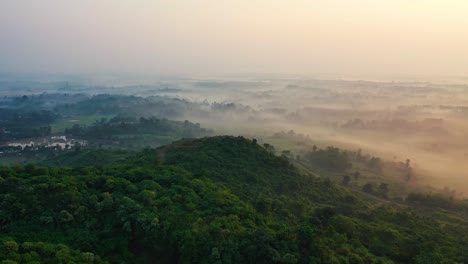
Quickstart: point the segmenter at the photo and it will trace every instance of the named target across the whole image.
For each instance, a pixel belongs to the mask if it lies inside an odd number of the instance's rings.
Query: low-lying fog
[[[433,183],[442,186],[448,185],[455,186],[459,190],[468,190],[467,172],[468,166],[468,145],[466,141],[468,134],[468,106],[467,98],[468,86],[424,83],[408,83],[349,81],[291,80],[280,83],[276,82],[268,89],[239,91],[237,96],[231,95],[237,101],[253,107],[258,112],[254,119],[264,118],[259,128],[271,127],[275,130],[281,129],[286,130],[293,129],[300,133],[309,134],[312,139],[353,149],[359,148],[390,160],[400,161],[409,158],[420,172],[433,178]],[[255,121],[251,125],[260,124]]]
[[[193,122],[199,122],[205,127],[214,129],[217,134],[240,134],[262,139],[270,136],[277,132],[293,130],[297,133],[308,135],[312,143],[320,146],[333,145],[352,150],[361,149],[365,152],[380,156],[390,161],[403,161],[409,158],[413,166],[424,179],[437,187],[448,186],[464,192],[468,192],[468,86],[459,80],[438,82],[405,81],[324,80],[293,77],[270,77],[228,78],[168,78],[156,81],[141,81],[134,79],[130,82],[110,78],[101,80],[72,80],[35,83],[35,89],[29,84],[14,81],[15,91],[4,89],[0,90],[1,95],[40,93],[44,92],[53,93],[130,94],[145,97],[156,95],[182,99],[197,103],[208,108],[218,107],[219,111],[202,114],[198,111],[187,111],[183,117]],[[13,82],[3,81],[4,87]]]

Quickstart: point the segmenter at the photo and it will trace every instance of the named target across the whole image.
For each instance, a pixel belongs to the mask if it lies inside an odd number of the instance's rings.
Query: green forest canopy
[[[222,136],[192,140],[183,140],[164,147],[128,154],[124,161],[74,166],[71,160],[68,168],[56,166],[47,167],[34,165],[0,167],[0,259],[5,263],[218,263],[462,263],[468,261],[466,207],[456,201],[440,202],[435,212],[426,213],[424,208],[439,200],[429,195],[413,195],[403,204],[369,202],[352,194],[345,188],[335,185],[332,181],[300,173],[286,158],[275,156],[254,141],[239,137]],[[119,153],[112,154],[121,157]]]

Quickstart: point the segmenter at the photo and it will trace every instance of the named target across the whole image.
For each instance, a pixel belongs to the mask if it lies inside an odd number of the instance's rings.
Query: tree
[[[383,197],[383,198],[387,198],[389,190],[388,188],[388,184],[384,183],[381,183],[379,186],[379,195]]]
[[[265,143],[264,146],[265,149],[272,154],[275,154],[276,150],[275,150],[274,146],[270,145],[272,144]]]
[[[374,170],[379,173],[381,173],[383,168],[383,164],[381,159],[377,157],[372,157],[367,163],[368,167]]]
[[[347,186],[348,186],[351,180],[351,177],[347,175],[344,175],[342,181],[342,185]]]
[[[363,150],[359,148],[356,153],[356,155],[358,159],[358,160],[362,160],[363,158],[362,151]]]
[[[81,150],[81,144],[78,142],[76,142],[74,146],[74,151],[76,152],[80,152]]]
[[[282,152],[282,156],[283,156],[287,158],[289,158],[291,155],[291,151],[289,150],[283,150]]]
[[[321,149],[314,152],[309,152],[307,156],[310,161],[315,165],[325,169],[337,171],[345,171],[351,167],[347,153],[335,147],[330,146],[325,149]]]
[[[361,175],[359,171],[356,171],[353,175],[355,180],[358,180],[360,176]]]
[[[374,187],[372,183],[368,183],[366,184],[362,187],[362,190],[367,193],[373,193],[374,189],[373,191]]]
[[[411,165],[410,164],[410,159],[406,159],[405,166],[406,169],[409,169]]]

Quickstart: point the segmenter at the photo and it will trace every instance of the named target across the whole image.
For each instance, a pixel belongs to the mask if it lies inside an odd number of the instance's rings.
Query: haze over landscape
[[[2,71],[16,72],[69,73],[100,73],[199,74],[206,75],[228,73],[333,74],[329,77],[363,77],[375,75],[390,77],[395,75],[466,76],[468,67],[467,2],[460,0],[436,0],[420,1],[318,0],[314,1],[298,0],[211,1],[207,0],[159,1],[93,0],[73,1],[46,0],[42,1],[6,0],[1,3],[0,16]]]
[[[5,0],[0,2],[0,264],[25,263],[323,263],[468,263],[468,33],[468,2],[459,0],[395,1],[377,0],[248,0],[182,0],[178,1],[122,0],[39,1]]]

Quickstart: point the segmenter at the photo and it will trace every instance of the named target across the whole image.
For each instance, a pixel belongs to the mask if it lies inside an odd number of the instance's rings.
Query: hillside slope
[[[58,257],[64,263],[98,263],[103,260],[112,263],[395,263],[463,263],[468,261],[466,249],[468,228],[464,219],[443,222],[416,212],[411,206],[373,204],[352,195],[344,188],[335,185],[329,180],[302,174],[284,158],[276,157],[254,141],[239,137],[224,136],[191,140],[183,140],[156,150],[149,149],[128,157],[117,164],[102,164],[72,168],[30,166],[0,167],[0,259],[24,263],[35,261],[52,264]],[[29,242],[50,244],[47,253],[32,254]]]
[[[222,136],[198,139],[185,139],[158,149],[163,164],[177,166],[192,172],[195,176],[208,178],[224,186],[243,199],[253,201],[259,196],[277,197],[284,196],[299,198],[308,198],[315,201],[330,202],[336,200],[343,200],[347,194],[336,191],[327,191],[332,187],[328,182],[309,175],[302,174],[286,159],[272,154],[254,141],[242,137]]]

